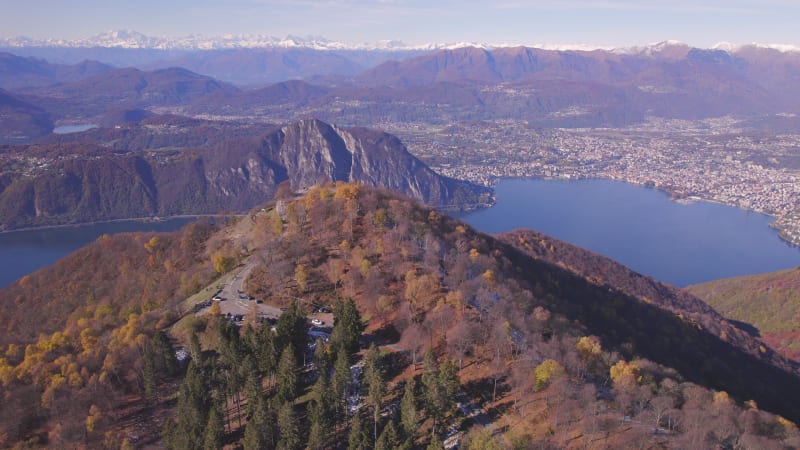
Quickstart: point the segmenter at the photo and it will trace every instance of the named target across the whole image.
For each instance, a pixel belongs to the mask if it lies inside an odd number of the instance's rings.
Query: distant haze
[[[177,0],[168,2],[148,0],[123,0],[111,2],[98,0],[76,1],[29,0],[24,2],[5,2],[0,20],[0,38],[18,37],[72,39],[84,38],[110,30],[131,29],[152,36],[169,36],[243,34],[323,36],[333,40],[354,44],[396,40],[415,45],[428,43],[479,42],[523,44],[584,44],[592,46],[613,47],[646,44],[674,38],[698,47],[710,47],[719,42],[779,44],[800,44],[796,29],[796,18],[800,16],[800,3],[788,0],[708,0],[700,1],[678,0],[667,2],[620,0],[611,1],[557,0],[487,2],[472,0],[261,0]]]

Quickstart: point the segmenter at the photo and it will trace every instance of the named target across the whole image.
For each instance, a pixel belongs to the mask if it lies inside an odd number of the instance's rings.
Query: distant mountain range
[[[759,128],[794,129],[796,120],[769,120],[779,114],[782,119],[800,113],[800,52],[786,52],[754,46],[738,48],[734,53],[722,50],[692,48],[684,44],[669,42],[654,46],[618,51],[567,51],[520,47],[487,48],[464,47],[419,53],[315,50],[308,48],[272,49],[243,49],[187,52],[136,68],[115,69],[104,63],[84,61],[74,64],[60,64],[8,53],[0,54],[0,87],[27,103],[48,113],[54,122],[93,122],[113,110],[166,108],[179,114],[221,116],[236,119],[243,117],[280,122],[312,117],[340,124],[376,126],[389,122],[421,121],[433,124],[487,120],[523,120],[536,127],[616,127],[639,123],[651,116],[692,120],[733,115]],[[102,51],[151,52],[156,50],[106,49]],[[236,81],[239,87],[220,80]],[[9,127],[0,122],[0,130]]]
[[[119,67],[134,66],[145,70],[177,66],[229,82],[245,85],[253,85],[278,82],[290,79],[309,79],[328,76],[349,77],[388,61],[403,61],[414,57],[444,50],[479,49],[495,54],[499,51],[523,47],[519,44],[457,43],[445,43],[409,45],[396,41],[383,41],[372,44],[348,44],[313,36],[304,37],[288,36],[283,38],[261,35],[241,35],[165,37],[150,37],[134,31],[111,31],[84,39],[33,39],[22,37],[0,39],[0,50],[18,55],[38,58],[61,64],[75,64],[88,60],[92,60]],[[532,50],[600,58],[651,58],[664,59],[687,52],[691,47],[676,41],[666,41],[650,45],[613,48],[584,45],[536,45],[524,47]],[[758,44],[738,45],[722,43],[708,49],[694,50],[724,53],[732,57],[748,59],[755,53],[775,52],[796,57],[800,54],[800,48],[789,45],[766,45]]]
[[[435,51],[400,61],[387,61],[351,77],[310,79],[304,88],[274,85],[268,90],[286,92],[277,102],[254,102],[248,96],[262,97],[264,90],[253,90],[227,96],[204,97],[184,110],[189,113],[242,115],[283,114],[293,111],[343,123],[403,122],[413,120],[436,124],[505,119],[524,120],[543,127],[614,127],[639,123],[649,116],[686,119],[732,116],[751,119],[758,116],[800,113],[800,53],[783,53],[773,49],[747,48],[733,55],[724,51],[695,49],[681,44],[668,44],[635,53],[618,53],[600,50],[589,52],[545,50],[525,47],[489,49],[472,47]]]
[[[55,38],[35,39],[22,36],[7,38],[0,38],[0,47],[49,47],[82,48],[98,47],[113,48],[173,50],[207,50],[257,48],[308,48],[318,50],[358,50],[427,51],[465,47],[479,47],[489,49],[521,46],[523,43],[479,43],[475,42],[431,43],[411,45],[395,40],[384,40],[373,43],[352,44],[330,40],[320,36],[300,36],[288,35],[283,38],[261,34],[227,34],[212,36],[194,34],[186,36],[148,36],[133,30],[111,30],[87,38],[77,39],[61,39]],[[636,53],[647,52],[665,45],[683,44],[678,41],[665,41],[649,45],[624,47],[597,46],[584,44],[566,44],[560,45],[544,44],[534,45],[534,47],[553,50],[612,50],[617,53]],[[721,41],[712,48],[733,52],[745,47],[769,48],[787,52],[800,51],[800,47],[787,44],[751,44],[739,45]]]

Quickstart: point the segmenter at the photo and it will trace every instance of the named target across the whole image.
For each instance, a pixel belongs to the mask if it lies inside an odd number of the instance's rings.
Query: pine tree
[[[171,376],[177,375],[178,367],[174,349],[166,333],[162,330],[158,330],[154,335],[152,341],[153,349],[155,358],[154,363],[155,363],[154,368],[160,373]]]
[[[191,357],[194,362],[198,366],[202,364],[202,352],[200,343],[198,337],[196,333],[192,332],[190,336],[190,353]]]
[[[411,378],[406,383],[403,396],[401,402],[401,421],[406,437],[412,441],[414,440],[415,434],[418,426],[417,409],[417,402],[415,394],[415,382],[413,378]]]
[[[351,297],[345,302],[337,300],[334,305],[334,326],[331,337],[331,345],[336,349],[342,348],[346,351],[348,356],[354,355],[359,349],[359,339],[365,328],[360,313]]]
[[[352,375],[346,353],[342,348],[337,353],[331,385],[337,409],[340,413],[336,416],[341,418],[346,416],[347,400],[349,386],[352,382]]]
[[[156,382],[155,377],[155,356],[151,346],[147,346],[143,358],[142,379],[144,390],[144,396],[147,402],[149,403],[156,400],[156,390],[155,386]]]
[[[400,445],[400,441],[394,421],[390,420],[384,428],[380,436],[376,442],[375,450],[396,450]]]
[[[178,441],[182,441],[180,446],[175,448],[197,448],[202,447],[203,430],[207,424],[209,411],[211,407],[211,398],[209,389],[205,384],[199,369],[195,366],[194,362],[190,362],[186,375],[179,389],[178,397],[176,434],[179,438]]]
[[[256,357],[259,372],[263,376],[271,375],[276,370],[278,361],[278,352],[276,349],[276,343],[271,328],[267,326],[263,326],[256,331],[255,336],[255,351],[253,352]]]
[[[377,428],[382,400],[386,390],[381,369],[380,353],[374,343],[372,343],[365,358],[365,366],[364,379],[368,389],[368,396],[367,398],[373,409],[373,439],[377,442]]]
[[[424,394],[426,414],[434,419],[434,423],[431,434],[435,434],[436,427],[436,423],[441,421],[453,408],[455,404],[454,399],[459,387],[459,382],[456,367],[452,360],[446,360],[440,367],[437,363],[434,353],[429,349],[426,353],[424,360],[424,371],[422,377],[424,388]]]
[[[278,367],[278,389],[277,398],[280,403],[289,402],[293,402],[297,396],[298,384],[298,369],[294,354],[290,348],[287,348],[281,355],[280,361]]]
[[[293,405],[289,402],[284,402],[279,410],[277,419],[279,434],[277,445],[278,450],[298,450],[301,446],[301,438],[299,424],[293,409]]]
[[[352,420],[350,432],[348,436],[348,450],[372,450],[372,443],[370,438],[371,434],[366,427],[359,414],[356,414]]]
[[[429,444],[426,448],[426,450],[444,450],[444,446],[442,442],[439,437],[434,434]]]
[[[203,448],[206,450],[215,450],[221,448],[224,438],[224,425],[222,415],[217,405],[216,404],[211,407],[208,416],[208,420],[206,425],[203,444]]]
[[[241,391],[245,381],[245,372],[242,365],[246,351],[245,342],[241,339],[238,327],[228,321],[224,321],[218,326],[219,343],[217,347],[218,355],[215,361],[215,370],[220,388],[219,393],[223,394],[223,403],[229,398],[235,402],[236,408],[235,417],[239,418],[238,425],[242,427],[241,416]]]
[[[289,345],[291,347],[297,361],[302,361],[308,337],[306,327],[306,316],[299,303],[296,301],[282,313],[276,325],[276,347],[282,354]]]
[[[333,365],[333,361],[331,357],[330,348],[322,339],[317,339],[315,345],[313,361],[319,375],[329,374]]]
[[[330,387],[326,376],[321,374],[312,388],[311,394],[312,398],[308,407],[308,416],[310,421],[309,438],[309,448],[314,450],[327,448],[332,430],[331,417],[331,410],[332,408]]]
[[[267,402],[263,397],[259,397],[256,402],[253,413],[245,428],[244,445],[245,450],[258,450],[268,448],[275,448],[276,444],[276,435],[274,411],[269,406]]]
[[[262,381],[258,371],[253,369],[252,362],[246,362],[243,369],[246,373],[246,377],[244,385],[244,391],[247,402],[247,416],[252,417],[255,412],[255,410],[260,399],[263,395],[262,388]]]
[[[328,425],[328,418],[325,417],[319,405],[310,403],[308,407],[308,415],[310,423],[308,447],[312,450],[322,450],[328,447],[329,440],[330,428]]]
[[[161,434],[164,447],[168,450],[178,449],[181,448],[179,442],[180,440],[178,434],[178,425],[173,419],[169,418],[164,421],[162,426],[162,430]]]
[[[443,406],[445,412],[450,412],[455,406],[455,398],[460,386],[460,381],[458,375],[458,370],[453,359],[447,359],[439,366],[439,382],[442,388]]]

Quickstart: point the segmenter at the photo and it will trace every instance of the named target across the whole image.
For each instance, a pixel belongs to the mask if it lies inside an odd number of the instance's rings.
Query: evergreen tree
[[[222,448],[224,437],[224,427],[222,415],[216,404],[211,407],[209,412],[207,424],[205,430],[203,446],[204,450],[214,450]]]
[[[301,438],[299,424],[293,409],[293,405],[289,402],[284,402],[279,410],[277,419],[279,434],[277,445],[278,450],[298,450],[301,446],[302,441]]]
[[[256,356],[257,366],[259,371],[262,376],[268,376],[275,372],[277,366],[279,353],[276,348],[276,344],[273,333],[270,327],[263,326],[255,332],[255,341],[253,354]]]
[[[239,426],[242,427],[241,416],[241,393],[245,380],[245,372],[243,368],[246,352],[245,342],[241,339],[238,327],[229,321],[224,321],[219,324],[218,330],[219,340],[217,356],[214,367],[219,389],[218,393],[222,395],[221,401],[225,402],[229,398],[235,402],[236,408],[235,417],[239,417]]]
[[[368,394],[367,399],[373,410],[373,439],[377,442],[377,429],[379,418],[381,404],[386,388],[381,369],[380,353],[374,343],[372,343],[365,357],[365,365],[364,380],[368,389]]]
[[[194,362],[190,362],[186,375],[179,389],[177,411],[177,421],[176,432],[178,437],[177,441],[181,441],[180,445],[174,448],[187,448],[192,449],[202,447],[203,430],[207,424],[209,411],[211,407],[211,400],[210,391],[203,381],[203,377]]]
[[[173,419],[169,418],[164,421],[162,426],[162,430],[161,434],[164,447],[169,450],[174,449],[178,449],[182,447],[179,444],[178,427],[176,422]]]
[[[434,434],[429,444],[426,448],[426,450],[445,450],[442,442],[440,438]]]
[[[352,420],[350,432],[348,436],[348,450],[372,450],[371,434],[366,425],[362,420],[359,414],[356,414]]]
[[[275,418],[272,410],[264,399],[260,397],[257,399],[252,416],[246,425],[243,445],[245,450],[258,450],[268,448],[275,448],[276,444],[276,439]]]
[[[326,376],[321,375],[312,388],[311,394],[312,398],[308,407],[308,415],[310,423],[309,438],[309,447],[313,450],[327,448],[329,443],[332,430],[331,418],[332,414],[331,396],[330,387]]]
[[[414,440],[415,434],[418,427],[417,408],[417,402],[415,394],[415,382],[413,377],[406,382],[403,396],[401,402],[401,421],[406,437],[412,441]]]
[[[227,321],[222,321],[218,327],[219,341],[218,352],[222,357],[231,362],[234,363],[240,360],[245,353],[245,345],[240,336],[239,330],[237,326],[231,322]]]
[[[331,357],[330,348],[322,339],[317,339],[315,345],[313,361],[318,374],[327,376],[330,372],[333,366],[333,361]]]
[[[145,400],[149,403],[156,400],[156,391],[155,360],[154,362],[155,357],[154,353],[150,346],[147,347],[143,356],[142,379]]]
[[[290,348],[287,348],[281,355],[277,371],[278,375],[278,389],[277,398],[280,403],[289,402],[293,402],[297,396],[298,384],[298,369],[294,354]]]
[[[338,298],[334,305],[334,325],[331,337],[331,345],[336,349],[343,348],[349,357],[358,352],[359,348],[359,339],[365,328],[360,313],[351,297],[345,302]]]
[[[295,301],[292,305],[285,310],[280,316],[276,325],[276,348],[282,354],[288,346],[291,346],[292,350],[297,361],[302,361],[307,341],[306,316],[299,303]]]
[[[243,365],[243,370],[246,375],[244,386],[244,393],[247,400],[247,417],[252,417],[259,400],[263,396],[262,387],[262,381],[258,371],[253,368],[253,363],[250,361],[246,361]]]
[[[396,450],[401,444],[394,421],[390,420],[384,428],[380,436],[376,442],[375,449],[378,450]]]
[[[319,405],[309,403],[308,410],[308,414],[310,425],[308,447],[312,450],[322,450],[328,447],[329,442],[330,428],[328,425],[328,419],[323,414]]]
[[[457,368],[452,360],[446,360],[439,366],[434,355],[433,351],[429,349],[426,353],[424,358],[422,379],[424,387],[425,410],[427,415],[433,418],[434,422],[432,432],[435,436],[437,422],[439,422],[455,407],[455,396],[459,388],[459,381],[457,373]]]
[[[459,390],[460,386],[460,381],[458,375],[458,370],[453,360],[448,358],[439,366],[439,382],[442,388],[443,406],[445,412],[450,412],[455,406],[455,397]]]
[[[198,366],[202,364],[202,351],[198,336],[195,332],[192,332],[190,336],[190,353],[192,360],[196,363],[194,364]]]
[[[347,399],[350,384],[352,383],[352,375],[346,352],[341,348],[337,353],[331,385],[335,402],[337,406],[336,408],[339,413],[336,417],[346,417]]]
[[[152,340],[153,344],[154,357],[154,367],[157,372],[170,376],[174,376],[178,371],[178,367],[174,349],[166,333],[162,330],[158,330],[154,335]]]

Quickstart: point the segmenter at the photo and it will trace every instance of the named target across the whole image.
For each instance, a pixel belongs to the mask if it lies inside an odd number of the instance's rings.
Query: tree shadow
[[[756,338],[761,338],[760,330],[751,324],[744,322],[728,318],[727,321],[737,328],[743,331]]]

